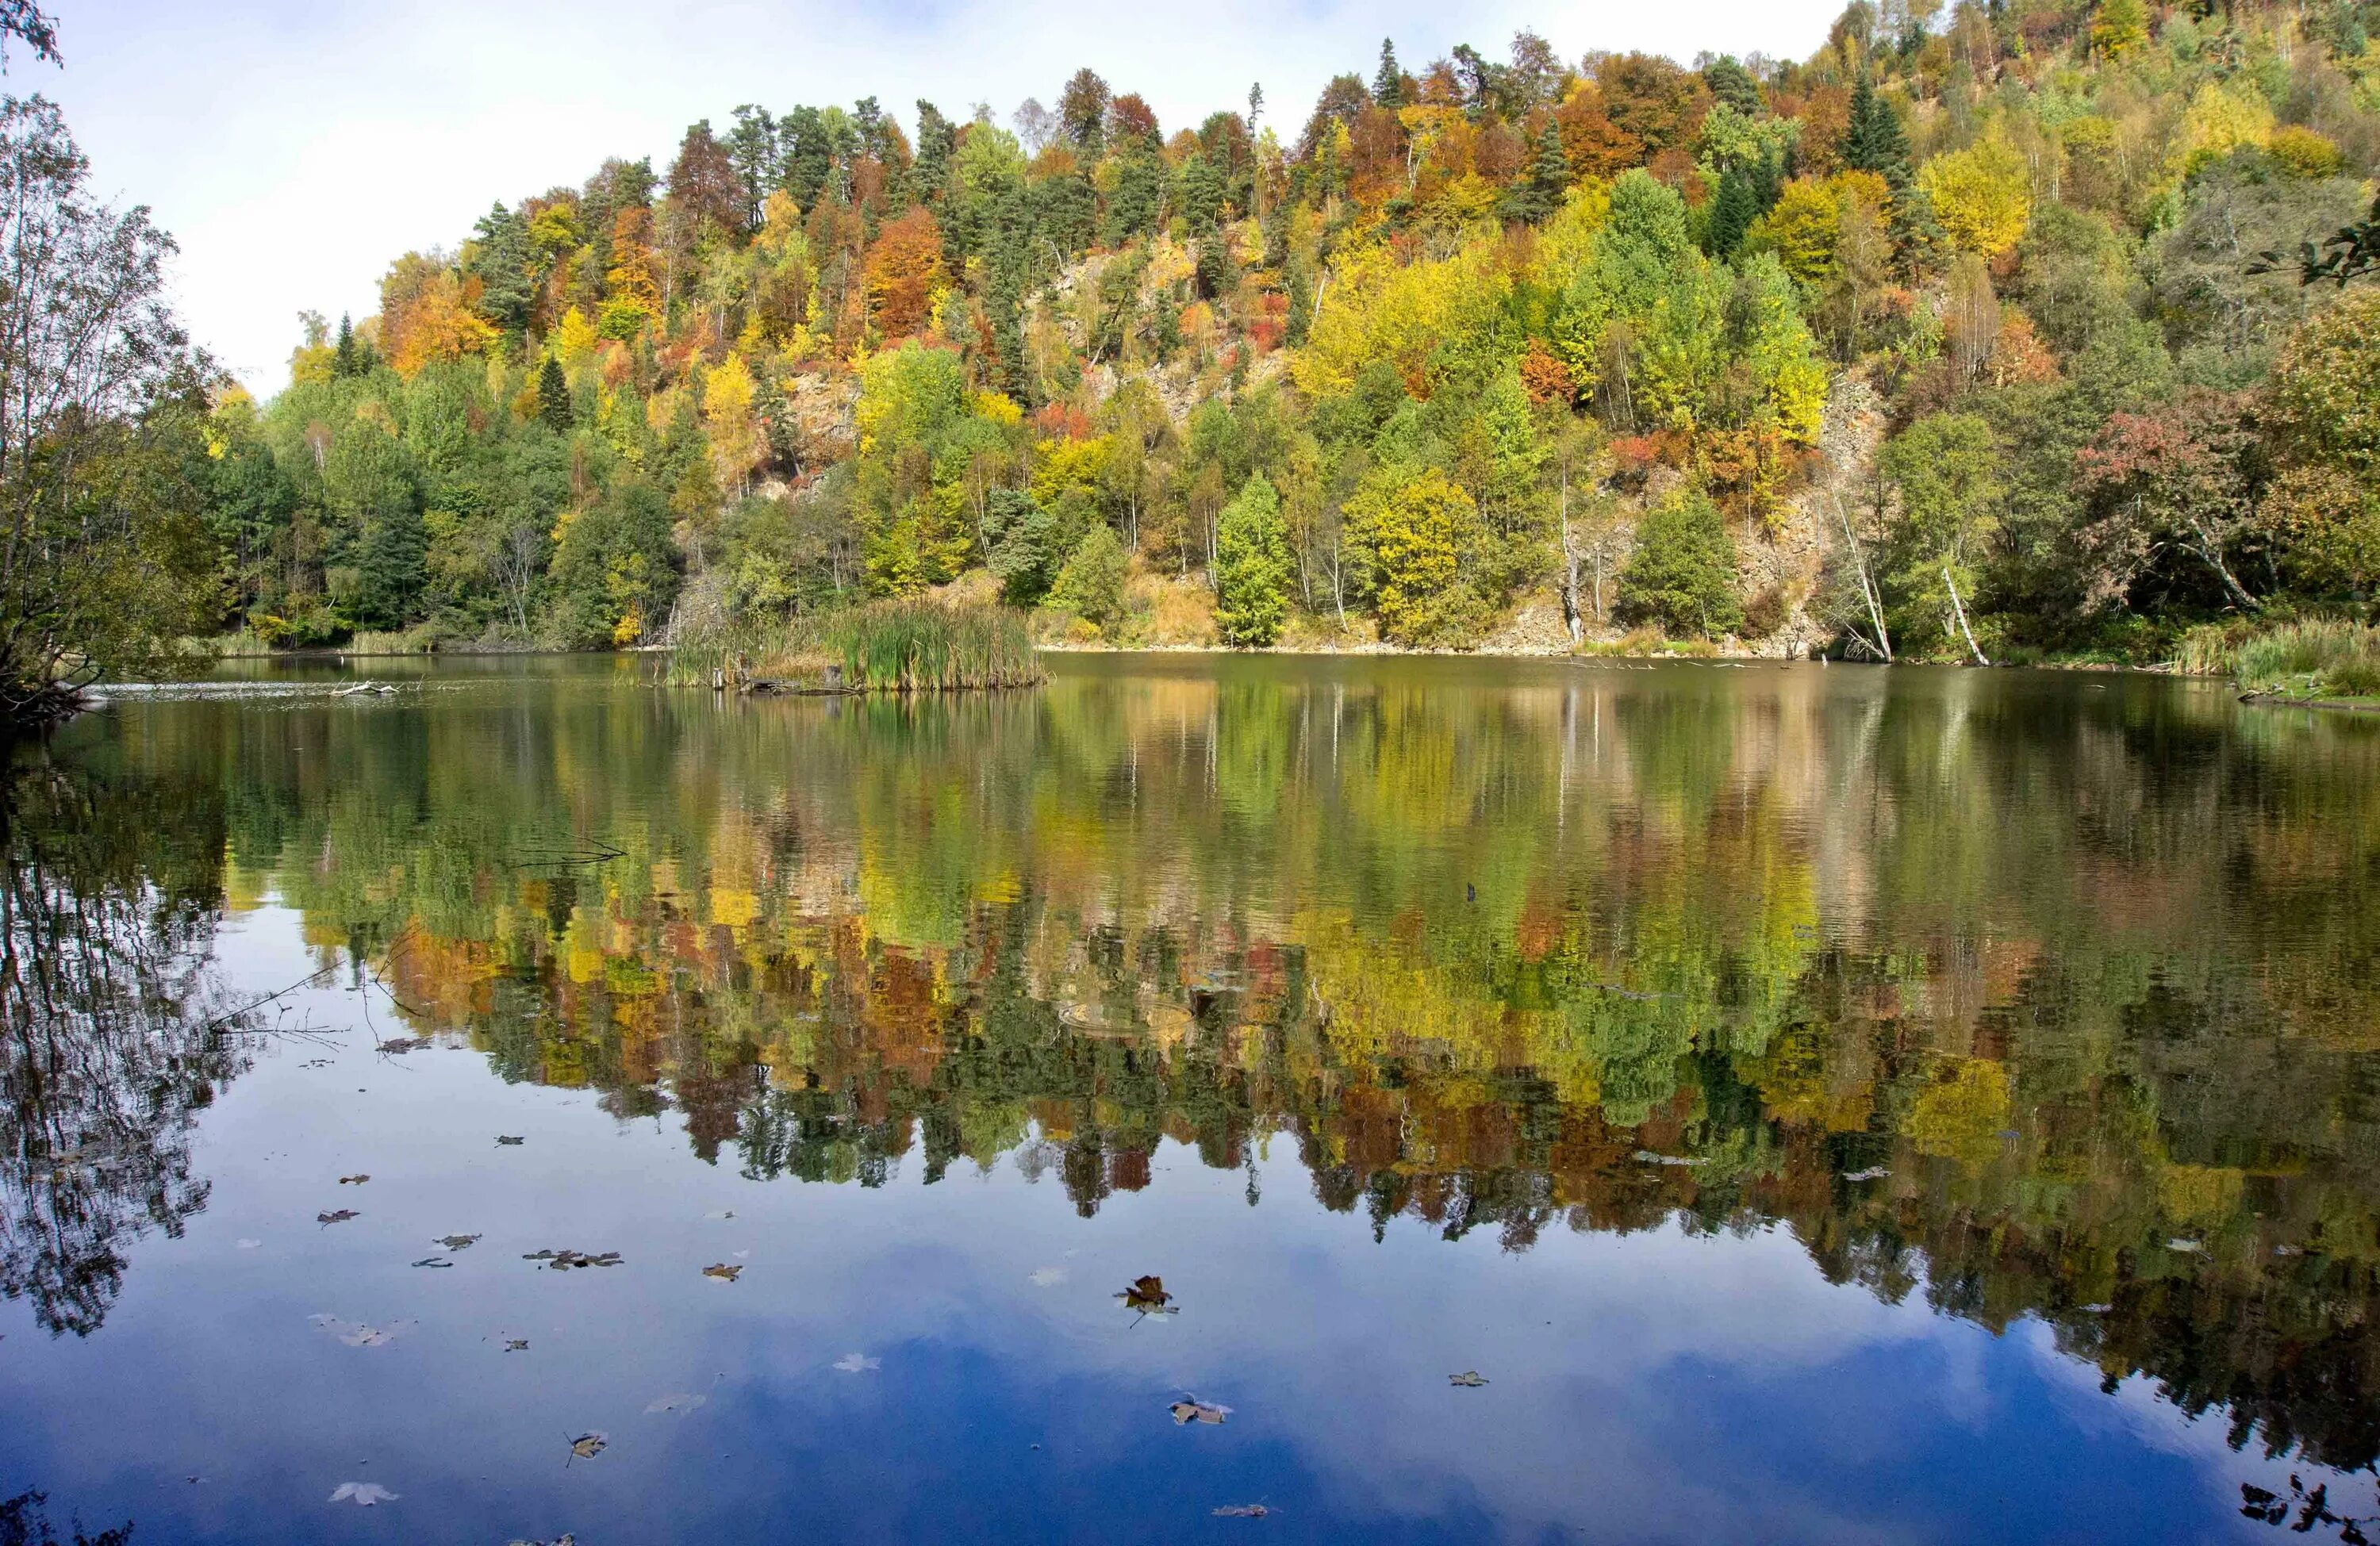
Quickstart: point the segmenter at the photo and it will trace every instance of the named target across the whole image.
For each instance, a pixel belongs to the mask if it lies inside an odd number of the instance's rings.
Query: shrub
[[[1112,529],[1102,522],[1095,524],[1066,559],[1051,588],[1050,601],[1100,629],[1105,629],[1122,612],[1130,558]]]
[[[1742,629],[1745,619],[1736,586],[1736,548],[1715,505],[1700,489],[1682,489],[1668,496],[1648,512],[1638,526],[1634,546],[1618,588],[1620,610],[1629,620],[1657,622],[1671,634],[1714,638]]]

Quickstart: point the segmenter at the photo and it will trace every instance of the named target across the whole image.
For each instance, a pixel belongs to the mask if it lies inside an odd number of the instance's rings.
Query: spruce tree
[[[343,313],[338,331],[332,368],[333,376],[337,379],[350,379],[366,373],[363,359],[348,314]]]
[[[1759,213],[1758,197],[1747,174],[1732,164],[1723,172],[1713,201],[1703,245],[1709,255],[1724,260],[1734,258],[1747,231]]]
[[[1571,182],[1571,169],[1556,126],[1548,121],[1539,137],[1528,176],[1515,184],[1505,203],[1508,216],[1538,223],[1560,211]]]
[[[1863,69],[1854,87],[1841,151],[1842,163],[1848,168],[1878,174],[1896,191],[1907,187],[1910,179],[1909,149],[1905,132],[1891,106],[1876,91],[1870,73]]]
[[[1372,98],[1376,105],[1393,112],[1402,105],[1402,72],[1394,54],[1392,41],[1384,38],[1381,47],[1378,66],[1371,90]]]
[[[538,376],[539,420],[559,433],[567,433],[572,425],[572,403],[564,373],[554,358],[547,357]]]

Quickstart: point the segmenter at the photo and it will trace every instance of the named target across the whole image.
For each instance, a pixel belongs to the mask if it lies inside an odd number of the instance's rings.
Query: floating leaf
[[[318,1213],[318,1224],[325,1226],[348,1221],[360,1215],[357,1211],[346,1209],[340,1209],[335,1211]]]
[[[540,1262],[552,1270],[560,1271],[574,1268],[606,1267],[620,1264],[622,1259],[619,1251],[607,1251],[596,1255],[571,1250],[553,1250],[550,1249],[525,1254],[522,1259]]]
[[[395,1038],[389,1041],[376,1044],[375,1050],[381,1053],[399,1056],[430,1047],[433,1044],[429,1037],[411,1037],[407,1038]]]
[[[704,1215],[705,1221],[721,1221],[733,1220],[736,1215],[733,1209],[709,1213]]]
[[[1262,1518],[1274,1512],[1262,1503],[1240,1505],[1230,1505],[1215,1508],[1211,1513],[1216,1516]]]
[[[370,1174],[358,1174],[351,1176],[339,1177],[338,1185],[360,1185],[368,1182],[370,1178]]]
[[[506,1353],[528,1350],[529,1347],[528,1339],[507,1339],[504,1349]]]
[[[715,1263],[702,1269],[703,1275],[710,1278],[734,1283],[744,1269],[740,1264]]]
[[[525,1137],[519,1136],[498,1135],[495,1141],[498,1146],[516,1146],[525,1143]]]
[[[384,1502],[395,1501],[398,1495],[376,1483],[349,1481],[341,1483],[327,1501],[334,1503],[352,1501],[361,1506],[372,1506]]]
[[[1186,1425],[1194,1421],[1217,1425],[1222,1424],[1232,1408],[1215,1404],[1203,1403],[1193,1400],[1182,1400],[1171,1404],[1169,1410],[1177,1425]]]
[[[352,1323],[326,1314],[318,1314],[310,1318],[317,1324],[334,1333],[341,1342],[350,1347],[368,1347],[383,1346],[395,1340],[403,1324],[383,1329],[361,1323]]]
[[[451,1268],[455,1264],[443,1257],[434,1256],[414,1261],[411,1265],[416,1268],[429,1268],[439,1269]]]
[[[1140,1276],[1127,1288],[1115,1296],[1126,1308],[1145,1313],[1171,1313],[1165,1307],[1173,1297],[1165,1290],[1160,1277],[1152,1274]]]
[[[854,1351],[835,1361],[832,1367],[840,1371],[855,1373],[877,1370],[880,1367],[880,1359]]]
[[[579,1458],[591,1459],[608,1446],[608,1436],[601,1431],[589,1431],[571,1441],[571,1450],[574,1456]]]
[[[1475,1371],[1467,1371],[1461,1373],[1452,1374],[1449,1376],[1451,1385],[1457,1387],[1469,1388],[1484,1387],[1491,1382]]]
[[[707,1403],[707,1396],[699,1394],[679,1393],[662,1396],[650,1403],[644,1410],[648,1414],[680,1414],[697,1409]]]
[[[453,1235],[438,1238],[434,1242],[449,1251],[457,1251],[467,1249],[482,1237],[475,1235]]]

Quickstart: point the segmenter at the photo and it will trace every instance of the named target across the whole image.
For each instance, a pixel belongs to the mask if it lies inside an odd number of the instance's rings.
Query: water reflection
[[[0,841],[6,852],[0,886],[0,1297],[30,1298],[39,1323],[55,1334],[97,1330],[121,1288],[130,1239],[152,1228],[178,1237],[186,1219],[205,1207],[210,1188],[190,1164],[195,1118],[243,1063],[235,1035],[242,1021],[209,989],[209,947],[222,901],[223,799],[219,787],[200,779],[130,775],[54,760],[33,747],[0,773]]]
[[[2030,1314],[2109,1382],[2144,1372],[2183,1410],[2221,1414],[2234,1444],[2355,1468],[2380,1457],[2375,1287],[2380,992],[2380,736],[2370,724],[2246,713],[2210,691],[1997,673],[1092,663],[1069,667],[1039,695],[911,703],[735,705],[575,680],[480,684],[385,707],[153,704],[79,725],[12,794],[6,1292],[34,1296],[46,1325],[89,1331],[107,1310],[128,1227],[175,1225],[206,1198],[188,1162],[188,1117],[237,1066],[191,1008],[212,921],[272,897],[300,912],[322,963],[373,962],[412,1032],[466,1038],[504,1079],[596,1091],[618,1117],[677,1109],[696,1156],[753,1177],[874,1187],[912,1166],[929,1181],[1006,1155],[1055,1179],[1085,1216],[1151,1185],[1151,1155],[1172,1138],[1260,1197],[1259,1151],[1293,1144],[1317,1197],[1357,1229],[1485,1233],[1523,1252],[1552,1232],[1789,1230],[1826,1277],[2001,1329]]]

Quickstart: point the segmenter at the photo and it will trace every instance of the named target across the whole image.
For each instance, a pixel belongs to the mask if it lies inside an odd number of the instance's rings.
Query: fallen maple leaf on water
[[[334,1503],[352,1501],[361,1506],[372,1506],[383,1502],[395,1501],[398,1495],[376,1483],[349,1481],[341,1483],[327,1501]]]
[[[1167,1307],[1173,1297],[1165,1290],[1160,1277],[1152,1274],[1140,1276],[1126,1289],[1114,1296],[1125,1308],[1146,1314],[1170,1314],[1177,1311]]]
[[[703,1276],[730,1283],[735,1282],[744,1267],[739,1264],[715,1263],[702,1269]]]
[[[1186,1425],[1194,1421],[1215,1425],[1222,1424],[1232,1408],[1217,1404],[1203,1403],[1193,1400],[1182,1400],[1171,1404],[1169,1410],[1177,1425]]]
[[[608,1446],[608,1436],[601,1431],[590,1431],[572,1440],[570,1447],[574,1457],[590,1459],[594,1457]]]

